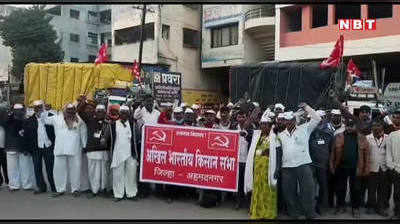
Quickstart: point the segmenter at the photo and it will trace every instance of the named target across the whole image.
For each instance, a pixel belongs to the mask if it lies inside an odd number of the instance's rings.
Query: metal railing
[[[245,21],[249,20],[250,19],[257,18],[270,17],[274,17],[275,15],[275,8],[273,7],[269,8],[259,8],[250,10],[245,13]]]

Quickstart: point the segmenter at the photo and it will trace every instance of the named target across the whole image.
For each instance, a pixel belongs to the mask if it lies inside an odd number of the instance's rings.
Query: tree
[[[64,56],[60,45],[61,41],[56,42],[57,40],[57,34],[50,22],[53,17],[48,15],[44,5],[35,5],[28,8],[22,8],[14,10],[7,16],[0,16],[0,36],[3,40],[3,45],[11,48],[12,60],[12,74],[19,79],[23,78],[24,70],[25,65],[30,62],[43,63],[48,63],[61,62]]]

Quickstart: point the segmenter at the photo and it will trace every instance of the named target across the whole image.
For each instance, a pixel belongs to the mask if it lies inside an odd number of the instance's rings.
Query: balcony
[[[250,35],[253,39],[257,41],[264,50],[267,55],[267,60],[274,60],[275,44],[275,9],[272,5],[272,7],[268,7],[258,8],[250,10],[245,13],[245,32]]]
[[[275,24],[275,8],[273,7],[264,7],[262,8],[258,8],[250,10],[245,13],[245,30],[251,30],[269,27],[273,28]]]

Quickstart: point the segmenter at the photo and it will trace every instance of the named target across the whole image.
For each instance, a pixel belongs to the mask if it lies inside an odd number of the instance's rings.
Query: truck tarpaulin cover
[[[232,67],[230,73],[230,89],[233,102],[237,102],[247,92],[251,100],[261,103],[261,105],[269,105],[277,103],[283,103],[288,109],[295,110],[300,102],[305,102],[311,105],[318,105],[322,99],[320,97],[324,90],[328,89],[331,76],[335,74],[333,69],[323,70],[319,69],[319,63],[296,63],[290,62],[284,63],[275,62],[255,65],[244,65]]]
[[[80,94],[87,94],[91,99],[96,89],[111,88],[117,80],[121,81],[132,82],[133,78],[131,71],[118,64],[102,64],[95,66],[94,64],[86,63],[53,63],[40,64],[34,63],[28,63],[25,68],[24,82],[25,94],[25,105],[30,106],[32,105],[33,101],[41,99],[52,105],[53,109],[60,110],[67,103],[75,101]]]

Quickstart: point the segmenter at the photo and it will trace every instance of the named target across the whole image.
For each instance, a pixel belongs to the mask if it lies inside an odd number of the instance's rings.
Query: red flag
[[[135,59],[133,65],[132,69],[132,73],[134,77],[138,79],[139,82],[141,82],[140,71],[139,65]]]
[[[348,75],[359,78],[361,77],[361,72],[357,67],[353,61],[354,60],[350,59],[347,66],[347,71]]]
[[[95,65],[97,65],[108,61],[107,48],[107,44],[103,44],[100,49],[96,59],[95,61]]]
[[[337,41],[333,50],[328,58],[323,61],[320,65],[321,70],[322,69],[326,69],[329,68],[338,67],[338,66],[342,59],[343,54],[343,50],[344,40],[343,35],[340,35],[339,39]]]
[[[354,60],[350,59],[347,66],[347,83],[350,87],[353,83],[354,78],[360,78],[361,76],[361,72],[357,67],[353,61]]]

